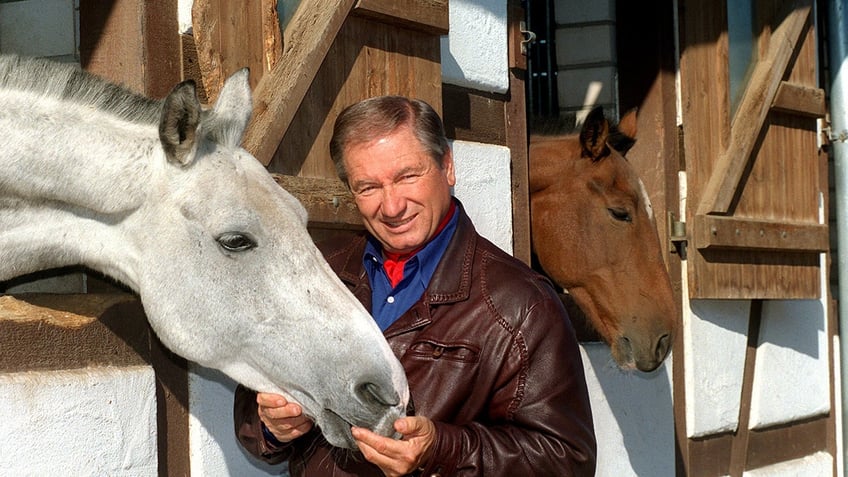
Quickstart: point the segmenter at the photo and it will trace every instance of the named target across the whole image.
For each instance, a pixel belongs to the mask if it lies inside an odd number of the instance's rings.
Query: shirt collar
[[[458,218],[456,200],[452,198],[451,206],[448,213],[450,215],[446,224],[432,239],[407,260],[416,261],[419,266],[417,275],[425,289],[436,269],[457,226]],[[367,270],[376,265],[381,269],[383,263],[382,246],[378,240],[369,233],[363,258]]]

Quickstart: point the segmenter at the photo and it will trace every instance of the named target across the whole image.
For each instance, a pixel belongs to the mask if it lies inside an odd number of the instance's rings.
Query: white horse
[[[405,373],[373,320],[327,265],[306,231],[306,211],[296,199],[277,185],[258,161],[239,145],[253,107],[246,69],[229,77],[213,109],[202,109],[192,82],[179,83],[163,101],[150,100],[68,65],[12,56],[0,56],[0,281],[46,269],[80,264],[115,278],[137,291],[153,330],[172,351],[204,366],[218,369],[253,390],[280,393],[301,404],[332,445],[354,449],[350,425],[364,426],[384,435],[393,435],[392,422],[405,413],[409,397]]]

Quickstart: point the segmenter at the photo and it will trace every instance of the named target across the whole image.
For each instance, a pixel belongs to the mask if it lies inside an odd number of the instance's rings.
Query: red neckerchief
[[[403,254],[390,252],[383,249],[384,262],[383,266],[392,287],[395,288],[399,282],[403,279],[405,264],[411,258],[427,244],[425,243],[411,252]],[[452,199],[449,210],[444,216],[432,237],[436,237],[446,226],[452,217],[456,208],[457,207]]]

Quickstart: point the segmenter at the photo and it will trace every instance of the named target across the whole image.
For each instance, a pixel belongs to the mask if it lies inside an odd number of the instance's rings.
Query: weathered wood
[[[803,37],[809,28],[812,6],[800,7],[789,13],[772,35],[766,56],[757,62],[745,93],[740,103],[731,125],[731,142],[725,152],[720,155],[709,182],[703,192],[698,209],[699,214],[719,213],[726,214],[736,195],[736,190],[752,156],[753,150],[764,124],[782,79],[803,42]]]
[[[354,8],[354,13],[383,21],[394,23],[436,35],[444,35],[448,33],[449,29],[448,0],[358,0]]]
[[[441,76],[438,36],[363,17],[352,15],[344,23],[300,105],[294,112],[294,116],[268,167],[270,171],[294,176],[336,178],[336,171],[329,156],[329,144],[335,119],[344,108],[362,99],[383,94],[397,94],[418,98],[428,102],[438,111],[442,110]]]
[[[264,75],[275,66],[282,53],[282,35],[280,31],[275,0],[266,0],[246,2],[232,2],[224,0],[195,0],[192,6],[192,29],[197,51],[197,58],[208,103],[214,102],[226,78],[237,70],[247,66],[250,70],[250,82],[252,87],[256,86]]]
[[[510,131],[506,129],[508,120],[505,115],[505,104],[509,98],[505,95],[484,92],[454,85],[446,84],[443,87],[443,97],[444,123],[447,135],[453,139],[506,146]],[[526,150],[526,136],[524,140]]]
[[[521,41],[525,39],[520,27],[525,16],[523,8],[514,0],[508,3],[508,28],[509,86],[510,98],[505,102],[503,107],[505,119],[503,127],[506,132],[507,145],[510,150],[512,195],[512,206],[513,256],[530,265],[532,252],[530,223],[529,182],[529,164],[527,144],[527,130],[525,94],[526,58],[521,52]]]
[[[276,182],[299,200],[309,212],[309,227],[322,227],[361,224],[361,219],[350,191],[337,179],[332,179],[297,177],[275,173],[271,175]]]
[[[101,2],[90,0],[80,0],[79,12],[80,54],[81,65],[86,70],[124,85],[140,93],[154,97],[164,97],[180,79],[180,51],[177,27],[177,10],[175,2],[147,2],[139,0],[116,0],[108,2],[108,8]]]
[[[829,250],[829,234],[827,224],[813,224],[791,223],[783,221],[771,221],[719,216],[696,216],[693,220],[694,228],[693,245],[699,249],[765,250],[795,252],[823,252]]]
[[[780,83],[773,102],[772,107],[775,110],[787,113],[812,117],[817,118],[826,116],[826,101],[824,89],[805,86],[784,81]]]
[[[243,140],[243,146],[267,166],[270,162],[345,20],[353,7],[355,0],[303,0],[290,21],[285,35],[286,44],[277,65],[262,77],[254,91],[254,113]]]

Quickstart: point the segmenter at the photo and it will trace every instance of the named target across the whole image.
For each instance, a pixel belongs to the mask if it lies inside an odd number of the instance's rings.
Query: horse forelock
[[[161,113],[161,101],[148,98],[80,69],[75,64],[64,64],[44,59],[24,57],[13,55],[0,55],[0,89],[24,91],[68,102],[87,105],[126,121],[149,124],[157,124]]]

